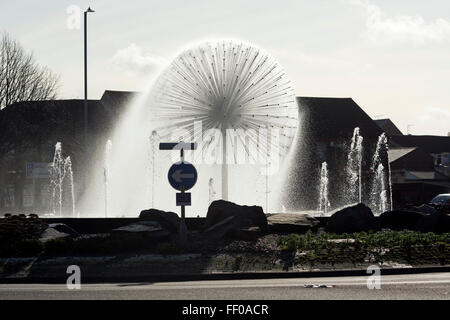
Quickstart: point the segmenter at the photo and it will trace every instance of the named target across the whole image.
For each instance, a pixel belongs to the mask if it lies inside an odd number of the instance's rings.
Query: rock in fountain
[[[74,188],[72,164],[70,156],[64,158],[62,152],[62,145],[59,141],[55,146],[55,153],[50,171],[51,179],[50,185],[52,198],[52,210],[53,214],[63,216],[64,204],[66,200],[65,187],[68,186],[68,192],[70,196],[71,208],[71,215],[75,217],[75,201]]]
[[[319,210],[323,216],[327,213],[329,206],[330,208],[330,203],[328,197],[328,185],[329,181],[328,176],[328,172],[327,163],[323,162],[321,166],[319,192]]]
[[[349,204],[357,202],[361,203],[362,201],[362,157],[363,148],[362,146],[363,138],[360,134],[360,127],[355,127],[351,141],[346,170],[349,195],[347,202]]]

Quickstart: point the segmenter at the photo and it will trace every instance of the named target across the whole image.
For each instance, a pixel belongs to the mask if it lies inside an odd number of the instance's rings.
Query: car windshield
[[[438,204],[450,204],[450,195],[439,195],[437,196],[431,200],[431,203]]]

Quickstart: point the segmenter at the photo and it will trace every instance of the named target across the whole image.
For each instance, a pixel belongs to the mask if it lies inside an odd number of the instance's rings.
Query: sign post
[[[159,148],[161,150],[180,150],[180,161],[173,164],[168,171],[168,179],[171,186],[175,189],[179,191],[176,195],[176,205],[181,207],[181,218],[179,230],[180,240],[180,244],[185,244],[187,237],[187,230],[185,222],[185,206],[191,205],[191,193],[184,192],[193,187],[197,180],[197,172],[194,166],[190,163],[184,160],[184,150],[194,150],[198,147],[196,143],[188,143],[181,142],[177,143],[160,143]]]

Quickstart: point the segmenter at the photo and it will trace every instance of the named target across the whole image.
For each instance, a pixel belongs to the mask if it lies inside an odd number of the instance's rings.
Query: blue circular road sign
[[[195,184],[197,180],[197,171],[191,163],[185,161],[183,162],[177,162],[173,164],[170,168],[168,172],[168,179],[171,186],[175,189],[181,191],[185,191],[191,189]]]

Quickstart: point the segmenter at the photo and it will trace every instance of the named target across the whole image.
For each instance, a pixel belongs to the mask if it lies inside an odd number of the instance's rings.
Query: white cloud
[[[450,109],[443,109],[435,107],[430,107],[425,110],[425,111],[421,118],[422,121],[427,121],[431,120],[438,121],[444,123],[445,123],[450,126],[450,113]]]
[[[350,3],[363,7],[366,11],[366,24],[367,28],[366,35],[370,41],[381,44],[398,42],[411,43],[418,45],[430,42],[441,42],[446,40],[450,40],[450,22],[442,18],[438,18],[431,22],[426,22],[422,16],[418,15],[411,16],[409,15],[402,15],[394,17],[387,17],[380,7],[372,4],[368,1],[361,1],[357,0]]]
[[[134,43],[132,43],[127,47],[123,49],[118,50],[111,59],[111,63],[113,67],[121,71],[124,71],[133,74],[147,74],[155,71],[163,65],[167,63],[165,59],[159,56],[153,54],[143,49]]]
[[[430,127],[432,127],[431,131],[435,134],[443,135],[447,135],[450,131],[450,108],[446,109],[435,107],[427,107],[420,116],[417,117],[417,122],[413,122],[417,127],[417,129],[423,129],[428,128],[428,130],[422,130],[425,132],[430,131]]]

